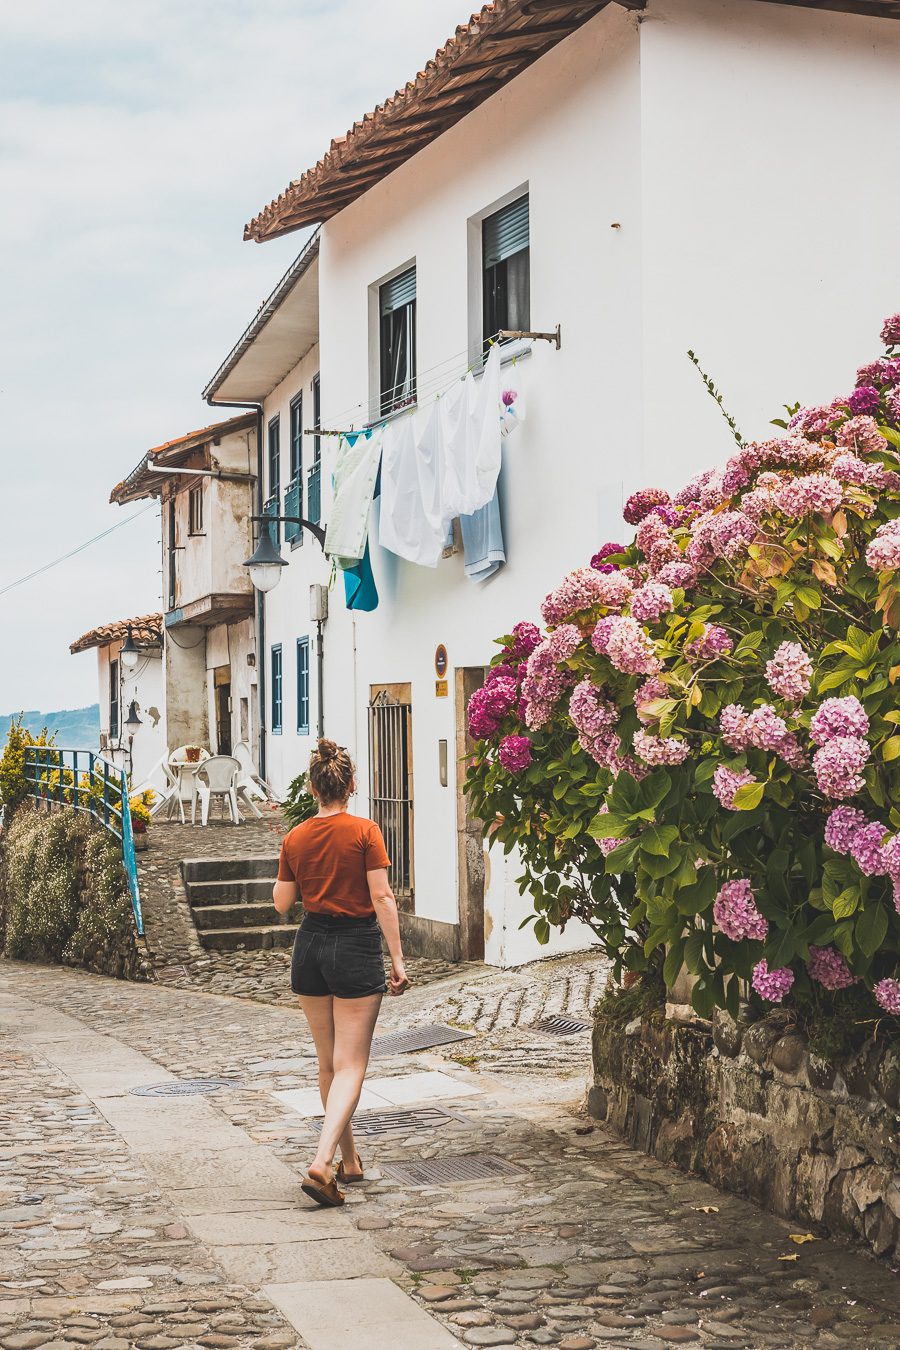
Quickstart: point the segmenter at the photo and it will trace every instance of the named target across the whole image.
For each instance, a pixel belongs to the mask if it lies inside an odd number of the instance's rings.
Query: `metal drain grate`
[[[576,1034],[590,1029],[591,1023],[562,1016],[554,1015],[542,1019],[533,1025],[531,1029],[543,1034],[564,1037]]]
[[[413,1187],[422,1187],[434,1185],[449,1185],[523,1175],[523,1169],[496,1156],[484,1154],[473,1154],[401,1163],[386,1163],[381,1166],[385,1174],[405,1185]]]
[[[231,1080],[208,1078],[181,1080],[154,1085],[135,1088],[131,1090],[131,1095],[159,1097],[170,1097],[200,1095],[209,1095],[225,1089],[233,1089],[240,1085]]]
[[[397,1032],[375,1038],[372,1043],[371,1053],[372,1057],[385,1056],[390,1054],[411,1052],[458,1041],[473,1038],[474,1034],[441,1024],[431,1024],[424,1026]]]
[[[439,1129],[452,1121],[462,1119],[438,1107],[416,1107],[382,1111],[376,1110],[364,1111],[354,1116],[352,1122],[354,1133],[360,1135],[375,1136],[421,1128]],[[311,1126],[318,1132],[322,1125],[322,1118],[318,1117],[310,1121]]]

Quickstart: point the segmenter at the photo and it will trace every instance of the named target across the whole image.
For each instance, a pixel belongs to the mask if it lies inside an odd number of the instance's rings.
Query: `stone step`
[[[245,902],[271,902],[274,877],[247,877],[231,879],[186,880],[186,889],[192,907]]]
[[[277,924],[254,927],[241,927],[203,931],[197,933],[203,946],[210,949],[225,951],[233,951],[241,947],[250,950],[277,948],[288,948],[292,946],[297,928],[292,925]]]
[[[277,876],[278,860],[275,854],[262,857],[191,859],[182,861],[182,874],[185,882],[190,883],[209,881],[231,880],[266,879],[273,882]]]
[[[240,904],[226,903],[195,906],[193,910],[194,921],[199,932],[204,933],[219,929],[229,930],[240,927],[260,927],[275,926],[279,924],[279,913],[271,903],[250,903]],[[298,907],[288,920],[296,927],[303,915]]]

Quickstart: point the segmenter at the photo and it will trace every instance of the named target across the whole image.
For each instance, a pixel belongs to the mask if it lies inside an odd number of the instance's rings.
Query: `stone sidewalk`
[[[101,1350],[256,1347],[260,1350],[446,1350],[461,1346],[548,1345],[574,1350],[610,1344],[656,1350],[683,1343],[715,1347],[896,1346],[900,1343],[900,1294],[895,1273],[859,1252],[821,1239],[796,1245],[782,1221],[632,1151],[582,1114],[589,1051],[586,1033],[559,1043],[530,1029],[533,1018],[555,1010],[577,1016],[603,976],[594,957],[542,962],[518,973],[466,972],[385,1003],[378,1034],[441,1017],[474,1028],[475,1038],[434,1051],[375,1059],[368,1086],[387,1101],[422,1103],[427,1113],[386,1135],[359,1140],[369,1180],[350,1190],[344,1211],[318,1211],[297,1185],[314,1148],[315,1120],[307,1114],[315,1060],[302,1019],[294,1009],[154,985],[130,985],[63,970],[0,962],[0,1348],[10,1350],[96,1345]],[[404,1164],[432,1162],[464,1167],[486,1155],[504,1165],[499,1176],[415,1186],[397,1179]],[[142,1095],[142,1089],[202,1077],[222,1080],[213,1096]]]

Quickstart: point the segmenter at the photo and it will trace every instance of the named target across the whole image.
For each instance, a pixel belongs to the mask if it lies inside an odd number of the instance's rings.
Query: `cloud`
[[[262,247],[241,242],[243,224],[305,169],[358,117],[410,79],[467,14],[449,0],[316,3],[305,0],[139,0],[124,6],[114,0],[33,0],[0,13],[0,267],[0,587],[122,518],[122,509],[108,506],[109,491],[149,447],[211,420],[198,393],[302,244],[300,233]],[[159,552],[153,512],[57,569],[0,598],[0,617],[6,658],[0,667],[0,713],[19,707],[74,707],[96,698],[95,664],[91,656],[69,657],[68,642],[99,622],[153,610],[160,602]]]

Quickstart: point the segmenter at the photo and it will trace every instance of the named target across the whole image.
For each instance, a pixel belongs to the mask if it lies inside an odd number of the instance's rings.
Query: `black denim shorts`
[[[310,996],[332,996],[349,999],[387,992],[381,933],[375,916],[361,918],[320,913],[306,913],[295,938],[291,968],[291,987],[294,994]]]

